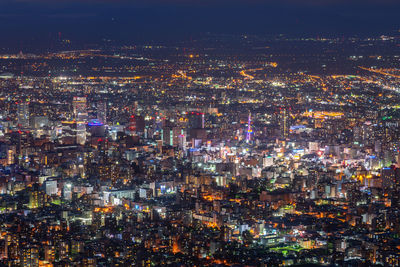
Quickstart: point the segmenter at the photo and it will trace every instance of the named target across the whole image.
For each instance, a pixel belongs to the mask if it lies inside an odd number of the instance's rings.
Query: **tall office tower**
[[[204,113],[194,112],[192,112],[188,114],[189,128],[194,129],[203,129],[204,127],[205,121],[205,117]]]
[[[280,129],[281,137],[283,138],[287,138],[289,134],[289,116],[288,111],[286,108],[282,108],[280,112]]]
[[[167,121],[163,127],[161,131],[161,139],[163,140],[163,144],[172,146],[176,147],[180,145],[181,145],[182,149],[186,140],[185,138],[186,134],[185,130],[180,127],[169,121]]]
[[[167,126],[163,127],[162,132],[162,136],[163,144],[169,145],[174,147],[181,146],[182,150],[185,146],[185,133],[183,129],[179,127],[174,126],[170,125],[172,126]]]
[[[73,99],[73,111],[74,119],[78,120],[81,119],[87,119],[88,114],[87,111],[87,98],[85,97],[76,97],[76,95]]]
[[[103,101],[99,101],[97,104],[97,119],[104,124],[106,124],[107,120],[107,103]]]
[[[76,129],[77,133],[76,135],[77,139],[77,143],[83,145],[86,141],[86,124],[88,119],[87,106],[87,98],[85,97],[74,97],[73,100],[73,112],[74,118],[76,121]]]
[[[18,125],[19,123],[22,127],[26,127],[29,126],[29,119],[30,115],[29,110],[29,102],[25,100],[24,100],[18,103],[17,115],[18,117]]]
[[[131,117],[130,117],[128,126],[126,130],[127,130],[127,134],[131,136],[136,135],[137,126],[136,123],[136,117],[135,115],[131,115]]]

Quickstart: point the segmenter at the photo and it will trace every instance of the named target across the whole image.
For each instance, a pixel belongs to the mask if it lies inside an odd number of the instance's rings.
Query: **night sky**
[[[219,0],[145,0],[141,1],[131,0],[106,0],[102,1],[88,0],[75,1],[51,0],[0,0],[0,17],[1,31],[0,46],[17,45],[28,43],[46,45],[49,41],[57,37],[60,31],[62,37],[81,42],[97,42],[103,38],[112,39],[122,43],[133,42],[159,41],[190,38],[206,32],[218,33],[251,34],[268,34],[285,33],[299,36],[304,35],[363,35],[387,33],[392,33],[400,29],[400,0],[339,0],[335,1],[325,0],[235,0],[231,1]]]

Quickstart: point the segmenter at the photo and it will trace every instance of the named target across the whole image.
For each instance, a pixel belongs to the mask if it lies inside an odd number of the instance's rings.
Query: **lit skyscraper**
[[[131,115],[127,129],[127,133],[132,136],[132,135],[136,135],[136,130],[137,126],[136,125],[136,119],[135,115]]]
[[[280,129],[281,137],[286,139],[288,137],[289,133],[289,124],[288,111],[286,108],[282,108],[280,112]]]
[[[74,119],[76,120],[77,142],[79,144],[84,144],[86,140],[86,123],[88,118],[87,107],[87,98],[85,97],[74,97],[73,100],[73,111]]]
[[[97,104],[97,119],[104,124],[106,124],[107,120],[107,103],[102,101],[99,101]]]
[[[30,115],[29,110],[29,102],[25,100],[22,100],[24,101],[18,103],[18,108],[17,112],[18,118],[18,124],[19,124],[23,127],[25,127],[29,126],[29,119]]]
[[[74,119],[79,120],[87,120],[87,115],[88,117],[87,110],[87,98],[85,97],[74,97],[73,100],[73,109]]]

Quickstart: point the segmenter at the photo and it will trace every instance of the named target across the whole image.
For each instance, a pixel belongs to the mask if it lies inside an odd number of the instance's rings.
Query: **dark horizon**
[[[45,48],[59,35],[74,42],[89,43],[98,43],[103,39],[111,39],[120,44],[136,42],[158,42],[176,40],[186,40],[208,32],[218,34],[224,33],[233,34],[278,34],[322,36],[331,35],[341,36],[356,35],[361,36],[393,33],[400,29],[400,24],[398,17],[400,10],[400,1],[368,1],[364,3],[357,1],[328,1],[319,2],[307,0],[298,2],[289,0],[285,1],[235,1],[231,3],[224,1],[198,3],[197,1],[153,1],[144,5],[134,1],[77,1],[69,2],[63,1],[56,3],[49,1],[26,0],[28,1],[5,1],[0,4],[0,22],[2,26],[2,38],[0,38],[0,47],[11,47],[33,45]]]

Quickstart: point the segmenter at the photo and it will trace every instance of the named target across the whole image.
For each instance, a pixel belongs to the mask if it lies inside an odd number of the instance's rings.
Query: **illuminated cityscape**
[[[18,46],[0,42],[0,266],[400,266],[400,29],[395,29],[366,34],[268,33],[237,33],[227,26],[221,34],[196,29],[192,35],[160,40],[85,39],[80,35],[65,37],[61,33]],[[56,17],[71,22],[98,15],[54,13]],[[38,8],[60,10],[57,4],[37,1]],[[113,17],[113,30],[120,29],[119,20],[133,24],[122,15]],[[305,1],[307,9],[326,10],[312,1]],[[400,8],[398,4],[388,1],[382,8]],[[67,27],[61,23],[46,27],[51,34],[53,27]],[[85,1],[73,1],[85,12]],[[106,3],[101,4],[110,8],[123,3]],[[182,19],[191,26],[195,17]],[[240,2],[245,8],[256,8]],[[171,6],[182,4],[171,1]]]

